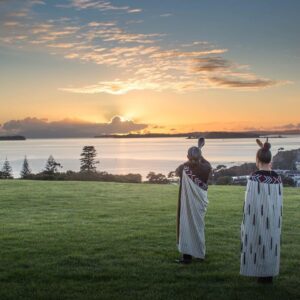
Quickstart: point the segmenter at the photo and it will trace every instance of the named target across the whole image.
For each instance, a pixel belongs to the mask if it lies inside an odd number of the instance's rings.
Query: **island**
[[[27,139],[23,136],[22,136],[16,135],[18,136],[0,136],[0,141],[16,141],[25,140]]]
[[[259,138],[260,136],[260,134],[259,133],[251,132],[227,132],[217,131],[215,132],[208,132],[192,134],[188,135],[187,139],[197,139],[201,136],[206,138],[207,139],[233,139],[238,138],[236,139],[245,138]]]

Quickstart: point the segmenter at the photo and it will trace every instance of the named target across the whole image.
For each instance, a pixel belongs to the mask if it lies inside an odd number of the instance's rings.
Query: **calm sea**
[[[82,148],[86,145],[92,145],[96,147],[100,163],[98,167],[99,170],[116,174],[139,173],[144,177],[151,171],[160,172],[166,175],[180,164],[186,160],[187,149],[191,146],[196,145],[197,140],[191,140],[184,138],[120,139],[29,139],[25,141],[0,141],[0,168],[6,156],[11,163],[15,177],[18,177],[21,169],[25,154],[29,160],[30,166],[33,172],[40,172],[44,167],[46,161],[50,154],[59,162],[63,165],[63,170],[71,170],[78,171],[80,167],[79,159]],[[257,147],[254,139],[213,139],[207,140],[203,152],[204,156],[215,166],[219,164],[224,164],[228,166],[236,165],[246,162],[254,162]],[[287,150],[300,148],[300,136],[292,136],[294,137],[276,138],[271,139],[273,155],[282,147]]]

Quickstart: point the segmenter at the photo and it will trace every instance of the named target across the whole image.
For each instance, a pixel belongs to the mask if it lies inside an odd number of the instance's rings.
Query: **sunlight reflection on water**
[[[157,172],[161,172],[165,174],[175,169],[178,165],[186,160],[187,149],[191,146],[196,145],[196,140],[191,140],[183,138],[161,138],[151,139],[147,138],[133,139],[29,139],[25,141],[0,141],[0,164],[1,166],[6,156],[11,163],[15,177],[19,176],[20,171],[25,154],[29,160],[30,165],[33,172],[39,172],[44,168],[46,159],[52,154],[57,161],[61,162],[63,166],[63,170],[79,170],[80,165],[79,160],[80,154],[83,146],[88,145],[95,145],[100,162],[99,169],[107,172],[116,174],[139,173],[145,176],[151,171]],[[254,161],[257,147],[254,139],[213,139],[206,140],[206,144],[203,150],[203,155],[215,166],[219,164],[224,164],[228,166]],[[283,147],[287,150],[300,148],[300,136],[283,138],[275,138],[271,139],[273,155],[277,153],[278,148]]]

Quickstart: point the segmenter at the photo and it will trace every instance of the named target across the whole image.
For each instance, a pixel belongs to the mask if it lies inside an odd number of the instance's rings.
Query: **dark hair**
[[[187,155],[190,162],[196,164],[194,163],[198,163],[201,157],[201,150],[197,147],[193,146],[195,147],[192,147],[188,149],[188,153]]]
[[[271,148],[271,144],[269,142],[265,142],[263,145],[263,147],[258,150],[256,156],[256,157],[260,162],[265,163],[267,164],[271,162],[272,158],[272,155],[270,150]]]

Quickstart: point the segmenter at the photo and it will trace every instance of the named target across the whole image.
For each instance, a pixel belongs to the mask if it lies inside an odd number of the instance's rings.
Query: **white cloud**
[[[74,8],[78,10],[91,9],[96,9],[100,11],[123,11],[127,13],[138,13],[142,11],[140,8],[131,8],[128,6],[121,6],[113,5],[110,1],[102,0],[70,0],[68,4],[58,4],[57,7],[66,8]]]
[[[39,5],[46,5],[45,1],[39,0],[30,0],[29,3],[30,6]]]
[[[23,10],[11,13],[10,16],[13,17],[26,17],[28,13],[28,10],[23,9]]]
[[[174,15],[171,13],[163,13],[165,14],[161,14],[160,17],[170,17]]]
[[[61,48],[66,49],[73,48],[74,46],[74,44],[72,43],[57,43],[53,44],[49,44],[48,47],[55,48]]]
[[[118,79],[113,81],[104,81],[94,85],[87,86],[80,88],[61,88],[62,91],[77,93],[86,94],[107,93],[115,95],[120,95],[125,94],[131,91],[138,90],[156,90],[160,88],[159,84],[152,82],[145,82],[137,80],[123,81]]]
[[[128,12],[131,13],[137,13],[142,12],[142,9],[129,9]]]
[[[114,26],[117,24],[114,22],[91,22],[87,24],[89,25],[87,26],[94,27],[99,27],[106,26],[104,27],[110,26]]]
[[[4,25],[4,26],[11,27],[21,26],[22,25],[18,22],[14,21],[7,21],[9,22],[5,22]]]

